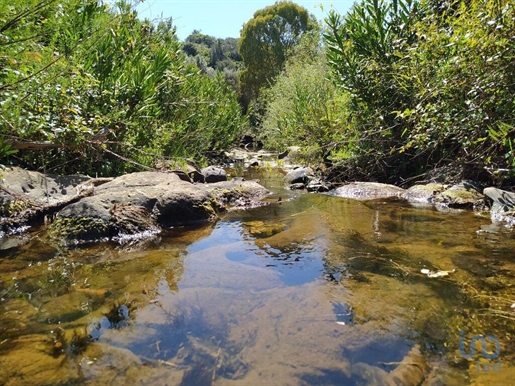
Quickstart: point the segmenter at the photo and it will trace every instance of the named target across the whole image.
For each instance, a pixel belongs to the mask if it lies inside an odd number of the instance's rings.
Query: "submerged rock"
[[[38,321],[51,324],[64,323],[76,320],[89,313],[93,309],[100,307],[103,302],[105,297],[105,293],[100,293],[96,296],[91,296],[91,294],[83,291],[74,291],[51,299],[40,308],[38,315]]]
[[[354,182],[342,186],[334,190],[332,194],[340,197],[357,199],[362,200],[393,198],[401,198],[406,190],[393,185],[373,182]]]
[[[270,237],[281,232],[286,228],[284,224],[276,223],[268,224],[261,221],[255,220],[257,221],[251,221],[243,223],[244,228],[248,230],[251,235],[258,238],[263,238]]]
[[[429,367],[424,358],[419,346],[415,345],[406,356],[393,371],[389,373],[387,377],[388,385],[421,385],[429,371]]]
[[[284,159],[288,157],[293,157],[299,153],[301,149],[299,146],[289,146],[285,151],[278,154],[278,159]]]

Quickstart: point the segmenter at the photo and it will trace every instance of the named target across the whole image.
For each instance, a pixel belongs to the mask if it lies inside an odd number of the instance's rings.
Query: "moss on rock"
[[[49,229],[49,235],[53,238],[67,241],[76,240],[99,240],[105,238],[110,234],[110,224],[103,219],[91,217],[58,217],[51,225]]]

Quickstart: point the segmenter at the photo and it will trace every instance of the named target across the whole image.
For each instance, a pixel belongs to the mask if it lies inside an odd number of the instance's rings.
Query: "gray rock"
[[[283,159],[290,156],[294,156],[299,153],[301,148],[298,146],[290,146],[283,152],[278,154],[277,158],[279,159]]]
[[[287,157],[289,153],[289,150],[287,150],[278,154],[278,159],[283,159]]]
[[[451,208],[471,208],[484,202],[484,197],[477,185],[470,181],[463,181],[455,185],[454,185],[438,194],[435,198],[434,203],[443,204]]]
[[[185,172],[181,170],[174,170],[171,172],[175,174],[182,180],[191,183],[193,182],[192,178]]]
[[[44,174],[32,171],[28,171],[18,167],[9,167],[1,172],[2,176],[1,184],[3,189],[1,199],[4,206],[16,201],[23,199],[29,204],[40,206],[51,205],[55,205],[59,203],[70,199],[78,194],[77,186],[83,185],[87,182],[93,180],[89,177],[80,175],[61,176],[50,174]]]
[[[201,174],[204,175],[206,184],[207,183],[211,183],[223,181],[227,181],[227,175],[224,169],[214,166],[209,166],[201,170]]]
[[[330,190],[328,186],[324,184],[322,180],[318,179],[312,179],[306,186],[306,190],[309,192],[327,192]]]
[[[261,198],[270,193],[267,189],[262,186],[255,181],[248,181],[239,178],[235,178],[229,181],[225,181],[204,185],[204,189],[208,192],[211,201],[215,201],[219,205],[223,207],[227,205],[235,205],[239,207],[251,207],[256,206],[256,201]]]
[[[267,194],[267,190],[254,181],[225,181],[209,184],[193,184],[181,180],[175,173],[140,172],[122,176],[97,188],[95,195],[87,197],[67,206],[58,213],[57,218],[51,226],[51,232],[54,237],[67,240],[95,240],[142,232],[177,225],[209,220],[216,217],[217,213],[224,211],[227,205],[235,203],[239,206],[244,206]]]
[[[492,187],[488,187],[483,190],[483,194],[488,197],[493,201],[492,206],[492,210],[496,212],[503,213],[515,213],[515,193],[510,192],[496,188]]]
[[[289,146],[287,149],[287,151],[290,153],[287,155],[292,156],[294,156],[298,154],[300,152],[301,148],[302,147],[296,146]]]
[[[515,193],[510,192],[493,187],[489,187],[484,189],[483,194],[492,200],[491,215],[492,221],[494,224],[498,223],[502,223],[506,224],[510,226],[515,226]]]
[[[83,176],[46,176],[36,172],[29,172],[19,168],[8,168],[5,172],[0,197],[3,205],[9,210],[3,214],[13,216],[1,219],[0,226],[8,230],[14,225],[20,226],[34,219],[23,214],[36,212],[42,223],[44,215],[56,216],[49,228],[50,237],[68,242],[116,239],[127,236],[158,232],[161,228],[216,218],[218,212],[226,211],[228,204],[240,207],[255,206],[258,199],[269,192],[256,182],[239,180],[217,182],[209,184],[192,184],[189,176],[182,172],[178,173],[144,172],[128,174],[114,179],[93,179]],[[226,180],[225,171],[215,173]],[[19,208],[15,213],[11,213],[13,207]]]
[[[290,190],[301,190],[305,188],[307,186],[304,183],[300,182],[292,184],[287,187]]]
[[[197,170],[195,169],[193,170],[188,170],[188,172],[187,172],[189,176],[194,183],[205,183],[205,176]]]
[[[259,160],[257,158],[253,158],[248,161],[248,167],[258,167],[259,165]]]
[[[286,174],[283,178],[284,182],[288,184],[294,184],[301,183],[306,184],[313,176],[313,170],[309,167],[299,167],[293,170],[292,170]]]
[[[434,202],[438,194],[442,192],[445,188],[443,184],[435,183],[431,183],[424,185],[415,185],[406,190],[401,197],[408,201],[414,203],[423,203],[430,204]]]
[[[405,192],[405,190],[399,187],[393,185],[373,182],[353,182],[340,187],[333,191],[333,195],[346,198],[351,198],[361,200],[381,199],[390,198],[401,198]]]

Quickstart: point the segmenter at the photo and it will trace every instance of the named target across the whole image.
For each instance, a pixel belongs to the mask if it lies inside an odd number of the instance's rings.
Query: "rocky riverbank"
[[[49,233],[53,238],[67,242],[78,242],[102,240],[113,240],[130,237],[135,237],[143,233],[155,233],[164,228],[215,219],[218,214],[233,206],[245,208],[260,204],[258,200],[270,192],[256,182],[235,178],[228,182],[224,170],[213,167],[203,171],[204,180],[217,182],[209,183],[194,183],[186,172],[138,172],[111,179],[90,178],[86,176],[53,176],[12,167],[4,170],[0,193],[1,221],[2,232],[11,233],[29,226],[45,223],[49,224]]]
[[[509,226],[515,226],[515,193],[493,187],[483,187],[475,181],[465,180],[455,184],[432,183],[412,185],[409,189],[404,189],[394,185],[374,182],[351,182],[343,184],[331,190],[331,185],[323,182],[320,178],[314,175],[312,169],[308,167],[298,167],[287,173],[284,178],[285,184],[289,189],[306,189],[307,191],[324,192],[340,197],[361,200],[401,200],[416,205],[434,205],[439,208],[464,209],[472,209],[481,214],[490,213],[493,223],[502,223]]]
[[[170,227],[214,220],[220,214],[232,207],[246,208],[263,204],[259,201],[270,192],[256,182],[237,177],[229,181],[224,169],[212,166],[201,170],[169,170],[162,172],[137,172],[114,178],[93,178],[81,175],[59,176],[44,174],[15,167],[3,169],[0,187],[0,236],[23,231],[29,227],[47,224],[50,236],[60,242],[75,243],[104,240],[123,240],[148,236]],[[334,186],[326,182],[309,167],[294,167],[288,165],[284,180],[286,189],[305,189],[310,192],[326,193],[340,197],[362,200],[403,200],[415,205],[434,205],[441,208],[473,209],[482,214],[490,213],[493,222],[515,226],[515,193],[491,187],[484,188],[472,180],[450,185],[435,183],[417,185],[404,189],[393,185],[371,182],[353,182]],[[239,152],[235,162],[241,161],[243,167],[279,167],[277,158],[268,154],[265,162],[261,153]]]

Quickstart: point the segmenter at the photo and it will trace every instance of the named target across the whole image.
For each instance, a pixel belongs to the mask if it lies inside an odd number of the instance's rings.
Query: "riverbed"
[[[43,228],[0,242],[0,385],[110,384],[195,385],[381,385],[394,383],[393,373],[407,385],[511,385],[515,376],[515,320],[515,232],[470,211],[413,205],[391,200],[360,201],[284,189],[281,170],[252,169],[246,172],[245,179],[256,179],[274,193],[265,198],[266,205],[246,210],[231,210],[216,222],[192,227],[177,227],[151,237],[119,244],[105,243],[63,249],[49,242]],[[429,277],[426,272],[443,273],[440,277]]]

